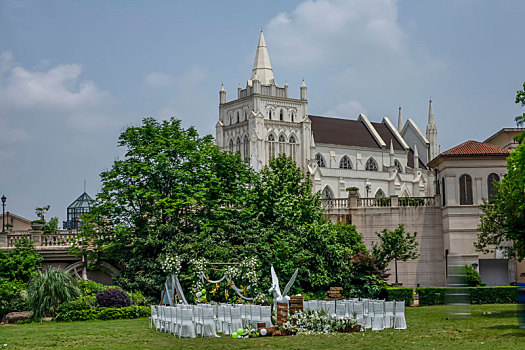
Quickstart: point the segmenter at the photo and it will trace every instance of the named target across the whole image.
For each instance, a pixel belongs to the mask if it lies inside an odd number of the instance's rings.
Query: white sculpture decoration
[[[279,281],[273,266],[271,266],[272,285],[268,292],[272,292],[274,303],[274,309],[276,306],[277,302],[282,303],[288,303],[290,298],[287,294],[294,282],[298,273],[298,269],[297,268],[290,280],[286,285],[282,294],[280,290]]]

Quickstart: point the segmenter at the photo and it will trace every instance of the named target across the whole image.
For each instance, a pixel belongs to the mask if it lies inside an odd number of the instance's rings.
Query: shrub
[[[473,287],[480,286],[481,284],[481,277],[477,270],[475,269],[470,265],[465,265],[465,269],[467,284],[469,287]]]
[[[132,305],[141,306],[148,306],[156,302],[150,298],[145,296],[142,292],[138,291],[134,291],[132,292],[127,292],[130,297]]]
[[[90,296],[94,296],[96,295],[98,291],[102,290],[113,289],[120,289],[119,287],[115,286],[109,286],[105,285],[92,281],[78,280],[78,284],[80,289],[81,289],[83,295]]]
[[[93,309],[99,306],[95,296],[87,296],[82,296],[74,300],[61,304],[57,309],[57,314],[69,311],[76,310],[76,311]]]
[[[466,287],[470,295],[470,303],[475,304],[502,303],[516,303],[517,299],[517,291],[516,287],[510,286],[500,286],[498,287]],[[448,288],[444,287],[422,287],[417,289],[419,296],[419,300],[420,306],[441,305],[445,303],[446,292]]]
[[[118,308],[131,306],[131,300],[129,296],[125,291],[119,289],[115,289],[111,288],[113,289],[101,290],[96,294],[96,298],[98,302],[101,307],[114,307]]]
[[[59,305],[66,302],[71,301],[80,295],[80,290],[75,279],[65,271],[57,268],[52,267],[43,272],[39,271],[32,276],[28,284],[28,300],[33,319],[40,319],[48,315],[54,316]]]
[[[379,298],[384,299],[388,301],[405,301],[405,305],[411,305],[413,302],[413,289],[406,287],[383,287],[379,294]]]
[[[83,310],[72,310],[61,312],[55,318],[56,321],[75,321],[98,320],[131,319],[135,318],[148,317],[150,316],[150,308],[146,306],[137,306],[133,306],[118,308],[106,308],[102,307],[93,309]]]
[[[4,278],[0,278],[0,320],[2,317],[10,312],[19,311],[23,311],[27,309],[27,301],[23,294],[26,284],[21,282],[15,281],[10,281]]]
[[[6,278],[10,280],[19,280],[27,283],[30,277],[37,269],[40,266],[42,259],[41,255],[37,253],[33,245],[33,242],[27,237],[22,237],[16,241],[15,248],[5,253],[0,250],[0,278]]]

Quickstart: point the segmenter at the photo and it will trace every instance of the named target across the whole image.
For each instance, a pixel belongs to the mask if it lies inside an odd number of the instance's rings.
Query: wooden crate
[[[280,326],[282,326],[288,319],[288,304],[284,303],[277,303],[276,316],[276,324]]]

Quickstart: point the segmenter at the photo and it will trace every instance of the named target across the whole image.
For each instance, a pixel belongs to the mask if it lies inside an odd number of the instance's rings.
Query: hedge
[[[98,320],[132,319],[134,318],[149,317],[150,315],[150,307],[144,306],[128,306],[130,307],[114,308],[107,308],[101,307],[92,309],[80,310],[71,310],[58,313],[54,320],[58,321],[75,321]]]
[[[502,286],[500,287],[464,287],[469,291],[471,304],[509,303],[517,303],[517,288],[513,286]],[[446,291],[453,288],[441,287],[421,287],[416,290],[419,296],[419,306],[440,305],[445,304],[446,295]]]
[[[405,301],[405,305],[410,306],[413,302],[413,289],[406,287],[383,287],[380,292],[379,297],[380,299],[384,299],[388,301]]]

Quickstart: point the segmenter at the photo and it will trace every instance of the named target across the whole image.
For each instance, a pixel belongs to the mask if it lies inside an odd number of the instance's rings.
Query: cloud
[[[145,81],[148,86],[154,88],[163,88],[172,85],[174,82],[173,78],[167,74],[162,73],[158,72],[152,72],[148,74],[147,74],[145,78]]]
[[[357,101],[346,101],[348,102],[343,102],[336,105],[334,109],[331,109],[323,113],[323,114],[327,116],[342,117],[350,119],[356,119],[361,113],[366,114],[365,108]]]
[[[29,135],[25,130],[18,128],[11,128],[6,121],[0,118],[0,144],[8,144],[21,143],[25,142],[29,139]]]
[[[31,70],[15,63],[12,51],[5,51],[0,54],[0,116],[15,112],[30,114],[36,113],[41,116],[50,115],[64,117],[71,126],[78,129],[93,129],[104,127],[112,122],[106,112],[112,103],[111,94],[98,88],[94,82],[81,79],[82,69],[81,64],[69,64],[59,65],[47,69]]]

